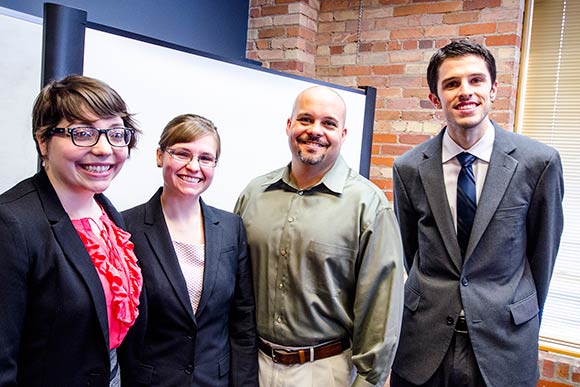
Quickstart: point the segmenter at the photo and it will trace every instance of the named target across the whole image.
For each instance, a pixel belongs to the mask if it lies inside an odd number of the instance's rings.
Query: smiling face
[[[341,147],[346,135],[345,120],[345,104],[338,94],[331,90],[323,87],[315,87],[302,92],[296,100],[292,116],[288,121],[286,131],[292,155],[292,167],[306,167],[322,174],[329,170],[334,164],[339,155]]]
[[[109,186],[111,182],[121,169],[128,156],[128,147],[112,147],[107,140],[106,135],[101,135],[97,144],[91,147],[79,147],[73,144],[69,134],[55,134],[44,140],[38,139],[39,150],[43,156],[43,166],[53,186],[61,198],[71,198],[77,195],[92,195],[105,191]],[[81,121],[76,120],[72,122],[62,119],[57,126],[65,128],[80,126],[90,126],[103,129],[122,126],[124,125],[123,119],[119,117],[100,118],[86,111],[85,120]]]
[[[197,200],[202,193],[210,186],[214,176],[215,168],[200,166],[197,158],[203,155],[216,159],[217,147],[217,143],[213,136],[206,135],[193,141],[185,143],[176,143],[170,146],[169,148],[179,152],[184,150],[188,151],[193,155],[193,159],[188,163],[174,159],[167,152],[160,149],[157,150],[157,163],[163,170],[164,188],[163,195],[166,197],[170,196],[182,198],[187,197]]]
[[[488,68],[483,58],[476,55],[465,55],[445,59],[438,70],[437,95],[430,93],[429,98],[437,108],[441,108],[447,122],[447,127],[452,138],[456,135],[461,136],[468,135],[477,140],[484,134],[489,122],[488,116],[497,93],[497,81],[492,82]]]

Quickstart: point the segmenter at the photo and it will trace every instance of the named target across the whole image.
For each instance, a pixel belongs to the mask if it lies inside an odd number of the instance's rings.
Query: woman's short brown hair
[[[163,150],[177,143],[185,143],[197,140],[208,135],[212,137],[216,142],[216,160],[219,159],[221,151],[221,140],[216,126],[207,118],[194,114],[183,114],[174,118],[166,125],[161,134],[159,142],[159,147]]]
[[[82,121],[87,121],[86,113],[91,113],[100,118],[120,117],[123,121],[125,127],[135,130],[135,134],[132,138],[128,146],[130,150],[135,147],[138,140],[137,136],[141,131],[137,128],[133,115],[128,112],[127,105],[115,90],[105,83],[93,78],[77,75],[70,75],[58,81],[54,80],[48,83],[40,92],[36,99],[33,109],[32,125],[33,129],[33,137],[37,145],[37,152],[41,155],[38,143],[47,141],[50,136],[50,130],[55,127],[64,119],[70,122],[77,120]]]

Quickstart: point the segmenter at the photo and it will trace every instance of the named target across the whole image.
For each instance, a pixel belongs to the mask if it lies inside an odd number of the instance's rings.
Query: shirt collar
[[[488,126],[482,138],[469,149],[464,150],[463,148],[453,141],[446,129],[444,133],[442,147],[442,162],[445,163],[455,157],[459,154],[466,151],[475,156],[479,159],[489,163],[491,156],[495,135],[495,129],[492,123],[488,119]]]
[[[320,191],[327,190],[340,195],[343,191],[350,169],[342,157],[339,155],[333,167],[327,172],[319,183],[309,189]],[[291,164],[289,163],[288,165],[269,174],[262,185],[268,186],[268,189],[279,189],[284,186],[296,191],[299,189],[291,182],[290,176]]]

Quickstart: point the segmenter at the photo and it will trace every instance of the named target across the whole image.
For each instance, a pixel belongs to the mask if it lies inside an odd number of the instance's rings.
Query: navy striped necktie
[[[457,188],[457,235],[462,257],[465,258],[465,254],[469,240],[472,227],[477,207],[475,178],[472,166],[473,162],[477,159],[474,155],[464,152],[456,156],[462,167],[458,177]]]

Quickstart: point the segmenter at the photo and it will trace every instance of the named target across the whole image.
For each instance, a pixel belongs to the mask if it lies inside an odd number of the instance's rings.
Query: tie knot
[[[456,156],[462,167],[470,167],[476,159],[477,157],[471,154],[466,152],[462,152]]]

